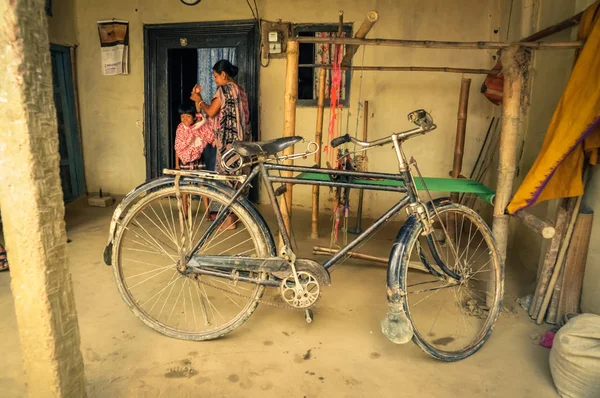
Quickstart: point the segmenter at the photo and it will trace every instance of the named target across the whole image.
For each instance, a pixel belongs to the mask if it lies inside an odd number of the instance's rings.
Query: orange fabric
[[[579,196],[583,194],[582,171],[586,153],[591,164],[597,163],[600,144],[600,0],[598,0],[584,12],[578,31],[578,39],[586,42],[579,54],[569,80],[549,125],[543,145],[536,160],[508,207],[508,212],[512,214],[522,209],[549,199]]]

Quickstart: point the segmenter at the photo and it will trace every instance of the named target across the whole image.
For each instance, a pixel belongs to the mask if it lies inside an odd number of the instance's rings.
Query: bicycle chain
[[[298,308],[291,306],[283,304],[278,303],[260,298],[257,299],[250,296],[244,295],[240,293],[231,291],[221,287],[212,284],[201,280],[200,281],[199,277],[195,279],[200,283],[204,284],[218,290],[243,298],[249,299],[253,301],[256,301],[261,304],[264,304],[280,308],[291,310],[305,311],[306,310],[312,308],[312,306],[307,308]]]

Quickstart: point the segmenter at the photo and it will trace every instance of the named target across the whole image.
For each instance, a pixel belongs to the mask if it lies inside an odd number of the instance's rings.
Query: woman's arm
[[[205,103],[199,93],[193,92],[190,98],[195,102],[197,112],[200,112],[202,110],[210,117],[214,117],[219,111],[221,107],[221,100],[216,96],[210,104]]]

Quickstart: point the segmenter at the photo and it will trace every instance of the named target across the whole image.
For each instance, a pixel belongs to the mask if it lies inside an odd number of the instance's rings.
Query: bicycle
[[[442,198],[424,202],[419,199],[412,169],[418,170],[416,162],[407,160],[401,145],[407,140],[437,128],[428,112],[419,110],[409,113],[409,120],[416,124],[415,128],[370,142],[363,142],[346,135],[332,140],[332,147],[351,142],[363,151],[392,143],[399,165],[399,174],[337,170],[278,164],[280,160],[305,157],[320,150],[315,143],[309,143],[306,152],[283,156],[277,154],[300,141],[302,137],[286,137],[262,143],[239,142],[224,157],[224,165],[233,172],[245,166],[251,167],[250,173],[221,175],[205,171],[164,170],[166,175],[136,188],[118,206],[111,222],[109,241],[104,251],[105,263],[112,264],[119,293],[133,313],[151,328],[170,337],[191,340],[209,340],[223,336],[243,324],[261,303],[302,310],[308,322],[312,321],[312,308],[331,281],[329,271],[353,249],[365,241],[403,209],[407,209],[408,217],[392,246],[387,271],[387,289],[388,311],[381,323],[382,332],[392,342],[402,344],[412,340],[432,357],[445,361],[457,361],[478,351],[491,334],[502,305],[504,266],[489,228],[480,216],[471,209]],[[305,184],[395,192],[405,195],[362,233],[322,264],[313,260],[296,256],[276,198],[283,193],[285,184]],[[258,209],[242,194],[257,177],[263,182],[275,215],[283,245],[278,251],[272,233]],[[278,301],[268,301],[262,298],[266,287],[279,289]],[[233,225],[223,224],[226,219],[235,220]],[[209,206],[202,205],[202,198],[208,198]],[[281,176],[282,171],[291,172],[293,176]],[[283,184],[275,190],[274,183]],[[210,222],[210,213],[216,214]]]

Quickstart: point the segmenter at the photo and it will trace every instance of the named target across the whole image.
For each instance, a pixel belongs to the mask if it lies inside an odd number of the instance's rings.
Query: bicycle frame
[[[406,195],[384,213],[369,227],[322,265],[327,271],[342,259],[347,253],[367,239],[380,227],[407,206],[420,204],[417,193],[407,161],[401,147],[401,143],[398,137],[400,133],[391,136],[399,163],[399,174],[394,174],[315,168],[259,162],[253,169],[236,191],[234,195],[217,216],[214,223],[206,230],[204,234],[191,251],[190,257],[194,256],[199,248],[203,245],[219,223],[226,217],[227,209],[234,203],[257,176],[265,183],[270,201],[274,212],[284,245],[288,248],[292,248],[290,236],[286,228],[273,185],[275,183],[281,183],[303,185],[317,185],[344,188],[355,188],[402,193]],[[274,176],[269,173],[274,171],[298,173],[305,172],[359,178],[383,178],[404,182],[404,187],[380,186],[347,182],[313,180],[290,177]]]

